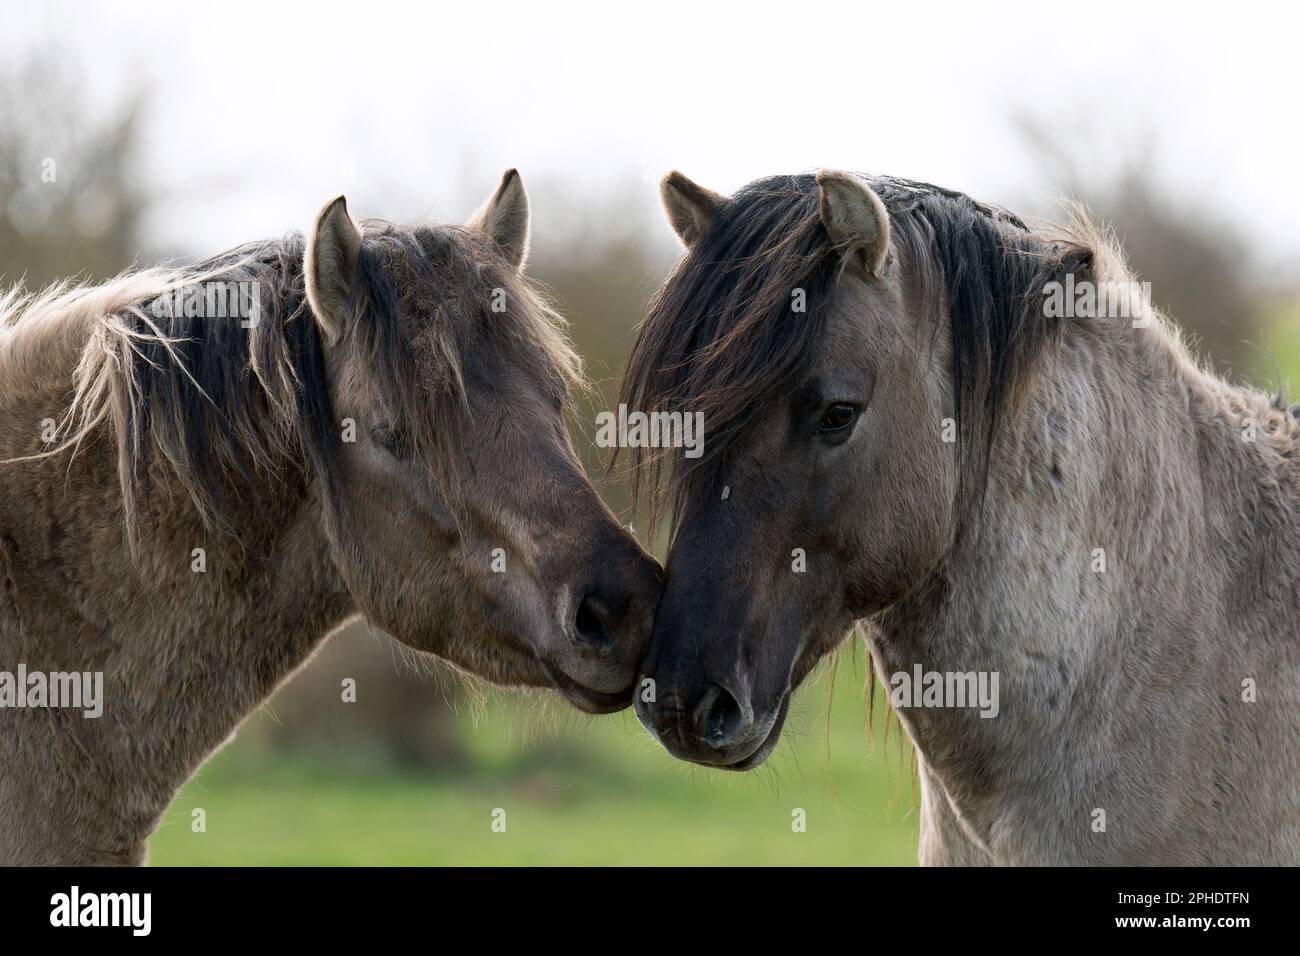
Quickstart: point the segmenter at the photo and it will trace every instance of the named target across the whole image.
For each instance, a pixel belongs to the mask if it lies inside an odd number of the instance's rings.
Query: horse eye
[[[372,440],[395,458],[403,458],[406,454],[405,444],[400,433],[396,430],[387,426],[372,428],[371,435]]]
[[[842,431],[852,425],[856,417],[857,409],[852,405],[841,403],[837,403],[828,408],[818,425],[818,433],[822,434]]]

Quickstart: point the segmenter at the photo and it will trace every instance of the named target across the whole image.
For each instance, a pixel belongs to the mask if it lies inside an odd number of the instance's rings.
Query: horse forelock
[[[683,258],[653,298],[629,358],[620,401],[643,411],[702,412],[708,437],[700,458],[670,471],[665,450],[635,448],[631,451],[634,500],[648,489],[655,519],[661,514],[668,490],[679,505],[698,484],[716,479],[731,448],[752,418],[774,392],[792,383],[811,360],[812,347],[824,328],[827,299],[834,284],[837,263],[818,218],[818,196],[811,176],[767,178],[746,186],[720,212],[710,231]],[[806,312],[791,315],[791,295],[801,289],[806,297]]]
[[[393,423],[454,506],[462,486],[459,425],[465,423],[467,368],[485,351],[509,355],[510,362],[551,383],[567,402],[570,389],[585,386],[581,361],[565,335],[566,323],[538,288],[504,259],[489,238],[456,226],[424,226],[409,230],[378,221],[368,221],[358,268],[356,314],[350,332],[370,371],[370,381]]]

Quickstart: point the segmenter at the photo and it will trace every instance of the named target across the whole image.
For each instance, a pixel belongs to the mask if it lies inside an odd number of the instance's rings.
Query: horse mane
[[[105,429],[112,429],[129,544],[134,552],[154,490],[173,483],[183,489],[206,527],[238,536],[238,515],[267,483],[318,481],[327,507],[340,507],[334,465],[342,440],[332,409],[322,336],[306,299],[303,272],[304,238],[295,232],[283,238],[247,244],[196,264],[126,273],[100,286],[60,283],[32,296],[17,288],[0,297],[0,369],[13,387],[36,387],[35,377],[71,373],[54,444],[12,461],[40,459],[72,451]],[[440,484],[454,492],[458,471],[457,426],[466,411],[463,368],[475,346],[513,349],[519,360],[567,383],[581,383],[581,362],[564,335],[564,321],[534,286],[503,259],[488,239],[455,226],[402,228],[380,220],[367,220],[347,331],[368,364],[369,383],[402,435],[404,446],[431,468]],[[155,310],[159,297],[207,283],[257,283],[261,306],[256,322]],[[490,313],[493,290],[504,290],[509,315]]]
[[[632,460],[633,503],[648,489],[654,519],[662,514],[666,491],[675,515],[698,483],[718,480],[730,451],[769,397],[799,387],[824,330],[842,264],[820,220],[819,189],[813,174],[768,177],[745,186],[719,211],[710,231],[691,248],[653,298],[629,358],[620,401],[644,411],[703,411],[709,432],[704,453],[696,460],[679,462],[667,483],[664,452],[634,448]],[[894,177],[864,176],[890,213],[894,249],[933,300],[922,305],[934,316],[947,309],[959,442],[964,455],[989,450],[999,419],[1038,354],[1062,329],[1062,322],[1044,317],[1041,292],[1044,284],[1069,272],[1088,279],[1101,236],[1084,222],[1070,228],[1048,224],[1032,227],[1015,215],[949,189]],[[803,289],[807,311],[792,311],[791,293]]]

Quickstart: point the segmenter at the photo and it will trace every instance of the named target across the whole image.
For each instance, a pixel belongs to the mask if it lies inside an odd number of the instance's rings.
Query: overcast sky
[[[323,201],[345,190],[357,214],[456,219],[467,213],[507,166],[518,166],[535,194],[534,225],[542,242],[549,222],[562,227],[558,187],[596,197],[632,183],[647,215],[655,204],[654,182],[673,167],[722,192],[766,174],[836,166],[934,181],[1000,203],[1030,202],[1047,194],[1010,119],[1021,111],[1052,118],[1092,163],[1133,154],[1125,144],[1154,130],[1155,141],[1139,140],[1171,189],[1229,214],[1289,257],[1300,253],[1300,193],[1294,177],[1300,145],[1295,21],[1277,23],[1279,5],[1149,10],[1135,3],[1009,4],[992,13],[985,4],[825,2],[595,4],[585,7],[556,4],[321,2],[300,5],[227,1],[189,8],[172,2],[24,4],[0,0],[4,49],[13,52],[40,41],[84,70],[88,98],[109,105],[134,81],[153,86],[147,165],[166,199],[154,225],[172,243],[203,252],[306,225]]]

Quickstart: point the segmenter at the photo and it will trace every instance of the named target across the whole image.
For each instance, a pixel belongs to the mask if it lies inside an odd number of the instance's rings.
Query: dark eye
[[[824,434],[844,431],[852,425],[857,415],[857,410],[855,406],[843,403],[837,403],[829,407],[818,424],[818,433]]]
[[[407,451],[401,432],[389,426],[379,426],[371,430],[371,439],[392,456],[399,459],[406,457]]]

